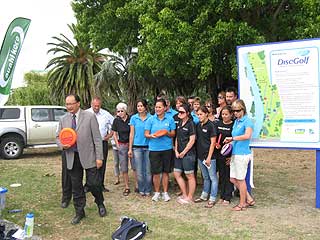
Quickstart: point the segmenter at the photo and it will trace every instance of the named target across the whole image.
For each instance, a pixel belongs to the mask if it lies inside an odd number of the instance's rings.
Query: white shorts
[[[249,162],[251,159],[252,155],[250,154],[246,155],[232,155],[230,165],[230,178],[234,178],[238,180],[243,180],[246,178],[247,170]]]

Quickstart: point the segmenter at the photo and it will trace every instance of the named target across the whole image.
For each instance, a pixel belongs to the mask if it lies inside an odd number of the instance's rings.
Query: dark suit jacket
[[[84,169],[96,167],[96,160],[103,160],[102,147],[102,140],[99,129],[99,126],[95,115],[87,111],[80,109],[79,114],[77,121],[77,125],[76,129],[77,135],[77,147],[79,154],[80,161]],[[62,150],[62,146],[59,139],[59,134],[62,128],[71,128],[72,124],[72,114],[69,113],[60,119],[59,124],[56,135],[56,140],[58,145]],[[74,152],[71,148],[66,150],[67,168],[72,170],[74,159]]]

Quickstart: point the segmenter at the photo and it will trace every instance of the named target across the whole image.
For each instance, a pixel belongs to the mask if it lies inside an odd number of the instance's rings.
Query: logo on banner
[[[13,28],[12,32],[10,34],[10,40],[11,44],[8,48],[7,54],[5,59],[0,70],[0,92],[4,94],[8,92],[10,90],[11,84],[9,84],[12,80],[12,75],[18,56],[20,50],[25,36],[23,29],[18,26]]]

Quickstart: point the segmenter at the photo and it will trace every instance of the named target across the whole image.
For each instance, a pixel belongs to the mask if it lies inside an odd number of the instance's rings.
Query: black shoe
[[[75,225],[80,223],[81,219],[85,217],[85,215],[84,214],[78,215],[78,214],[71,220],[71,224]]]
[[[105,217],[107,215],[107,211],[104,205],[105,204],[101,204],[99,205],[98,206],[98,210],[100,217]]]
[[[89,189],[89,187],[85,185],[84,188],[84,192],[86,193],[90,192]]]
[[[61,204],[61,208],[67,208],[69,205],[70,201],[63,201]]]
[[[109,192],[111,191],[103,186],[102,191],[105,192]]]

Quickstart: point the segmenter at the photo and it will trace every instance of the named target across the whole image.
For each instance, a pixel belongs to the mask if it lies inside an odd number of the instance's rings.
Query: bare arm
[[[128,154],[129,158],[132,158],[133,157],[132,150],[134,136],[135,130],[134,126],[130,125],[130,129],[129,140],[129,149]]]
[[[210,138],[211,142],[207,158],[206,157],[206,162],[207,166],[210,166],[211,160],[214,150],[216,142],[216,136]]]
[[[247,127],[249,128],[246,128],[245,133],[242,135],[237,136],[233,137],[226,137],[224,141],[224,142],[228,143],[232,141],[241,141],[250,139],[252,135],[253,129],[251,127]]]
[[[191,135],[189,138],[189,140],[184,150],[179,154],[181,158],[185,156],[186,152],[187,154],[190,149],[191,149],[195,142],[195,136],[197,135],[193,134],[195,135]]]

